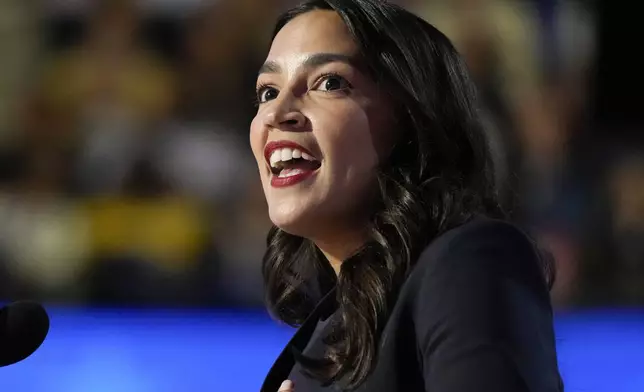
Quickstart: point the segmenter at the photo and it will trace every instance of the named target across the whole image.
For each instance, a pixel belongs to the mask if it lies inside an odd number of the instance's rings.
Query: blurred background
[[[255,76],[270,46],[270,33],[277,15],[296,1],[285,0],[0,0],[0,300],[32,299],[45,302],[52,317],[51,333],[41,349],[26,361],[0,370],[0,385],[14,391],[150,391],[257,390],[267,370],[292,331],[274,324],[262,309],[261,259],[269,223],[259,180],[247,140],[252,117]],[[515,220],[531,230],[556,258],[558,274],[552,296],[556,309],[560,363],[568,391],[644,391],[644,99],[644,61],[638,38],[644,38],[644,27],[628,0],[398,0],[446,33],[465,57],[481,93],[492,146],[503,169],[498,172]]]

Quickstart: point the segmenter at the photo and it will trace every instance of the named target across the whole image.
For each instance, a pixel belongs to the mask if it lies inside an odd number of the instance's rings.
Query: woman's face
[[[286,232],[315,240],[330,235],[340,236],[363,228],[369,213],[369,196],[374,184],[375,172],[381,157],[388,151],[390,120],[389,111],[374,82],[361,71],[357,46],[342,20],[335,12],[319,10],[300,15],[288,23],[276,36],[257,80],[259,109],[251,125],[250,139],[253,152],[257,162],[272,222]]]

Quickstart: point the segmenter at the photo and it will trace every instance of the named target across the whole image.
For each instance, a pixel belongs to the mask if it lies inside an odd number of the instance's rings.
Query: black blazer
[[[554,336],[552,308],[537,249],[528,236],[511,224],[485,218],[477,218],[438,237],[426,248],[403,286],[380,339],[378,359],[373,371],[357,391],[365,392],[558,392],[563,390],[558,370]],[[332,386],[323,388],[318,381],[309,379],[300,374],[293,352],[301,352],[313,356],[309,351],[322,344],[316,328],[329,302],[335,302],[335,293],[331,291],[302,325],[271,368],[261,392],[277,392],[282,381],[291,377],[297,392],[338,391]]]

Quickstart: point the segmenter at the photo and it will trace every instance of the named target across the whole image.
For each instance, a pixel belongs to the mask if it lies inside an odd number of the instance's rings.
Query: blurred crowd
[[[285,0],[136,1],[132,0],[2,0],[0,8],[0,299],[30,298],[69,303],[149,305],[252,306],[262,303],[261,260],[269,223],[253,157],[247,144],[248,127],[254,114],[253,98],[256,73],[266,54],[275,17],[295,1]],[[615,143],[592,122],[592,77],[598,50],[596,11],[585,2],[560,0],[398,0],[446,33],[465,57],[483,98],[485,119],[507,198],[515,219],[533,230],[534,234],[555,256],[559,276],[552,295],[557,306],[644,303],[644,174],[644,154],[635,142]]]

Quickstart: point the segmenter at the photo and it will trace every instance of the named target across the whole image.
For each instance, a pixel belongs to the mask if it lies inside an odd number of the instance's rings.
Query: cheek
[[[267,134],[259,117],[259,115],[253,119],[251,124],[250,129],[249,139],[251,148],[254,156],[259,166],[263,164],[264,159],[263,154],[263,149],[267,138]]]
[[[343,219],[362,221],[368,212],[370,204],[369,199],[375,183],[376,171],[379,161],[368,118],[363,111],[349,113],[346,118],[337,115],[333,118],[336,126],[332,131],[322,135],[317,139],[324,139],[325,157],[328,161],[327,172],[323,179],[325,183],[324,190],[322,197],[325,201],[325,214]]]
[[[344,178],[348,181],[355,181],[362,182],[365,176],[370,176],[373,171],[377,166],[379,161],[377,150],[375,145],[370,122],[368,116],[363,112],[354,112],[343,118],[339,116],[335,117],[343,123],[336,128],[338,132],[330,135],[328,142],[334,169],[340,172],[334,174],[344,174]]]

